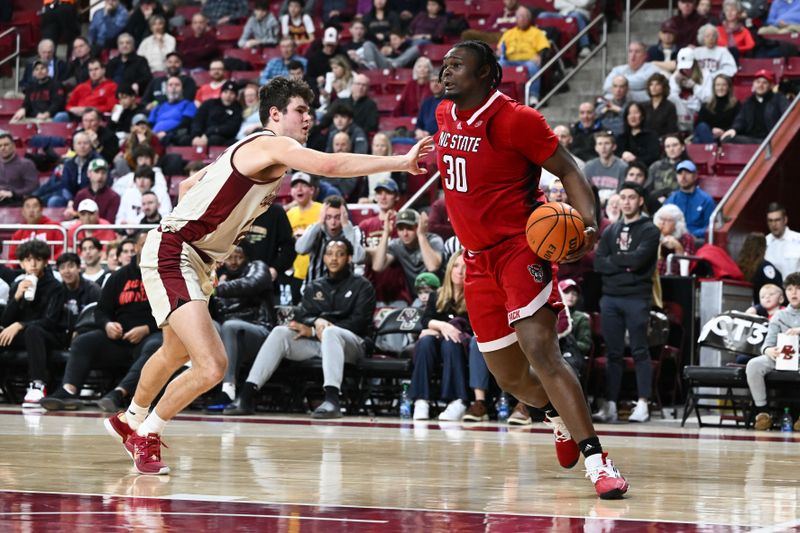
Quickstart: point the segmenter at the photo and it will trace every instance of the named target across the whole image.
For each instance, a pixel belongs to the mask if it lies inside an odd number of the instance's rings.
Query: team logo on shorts
[[[541,264],[534,264],[532,265],[528,265],[528,270],[530,274],[534,279],[535,283],[542,283],[544,278],[544,273]]]
[[[277,193],[273,192],[270,193],[264,197],[260,203],[260,207],[263,207],[271,205],[277,197]]]

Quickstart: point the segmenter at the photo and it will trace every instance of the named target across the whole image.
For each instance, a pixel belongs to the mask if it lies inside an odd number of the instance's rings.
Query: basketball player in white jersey
[[[199,396],[219,383],[225,374],[227,359],[223,345],[212,323],[207,304],[213,290],[210,278],[215,262],[224,260],[247,233],[252,223],[274,200],[282,178],[289,168],[328,177],[355,177],[382,172],[403,171],[419,175],[418,159],[433,150],[431,138],[420,141],[407,155],[382,157],[344,153],[332,154],[318,152],[302,146],[308,136],[313,93],[304,83],[276,77],[260,90],[260,119],[265,128],[232,145],[211,164],[180,184],[180,200],[172,213],[163,219],[159,227],[148,234],[140,262],[143,281],[156,321],[163,330],[163,345],[144,365],[139,383],[128,411],[111,417],[104,422],[112,437],[120,439],[141,474],[167,474],[170,468],[161,461],[161,435],[167,422]],[[170,383],[157,405],[150,411],[151,403],[173,374],[189,360],[192,367]]]

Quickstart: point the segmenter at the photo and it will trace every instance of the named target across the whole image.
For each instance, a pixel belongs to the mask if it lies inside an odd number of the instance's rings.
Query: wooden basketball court
[[[54,413],[24,413],[13,405],[0,407],[0,531],[305,531],[518,532],[703,531],[798,531],[800,435],[727,429],[680,429],[678,422],[657,420],[645,425],[620,424],[599,426],[602,442],[631,485],[628,497],[619,501],[599,501],[582,470],[582,462],[572,470],[562,470],[556,462],[551,432],[541,424],[513,430],[492,422],[475,425],[436,422],[402,423],[396,419],[347,418],[332,422],[313,422],[303,417],[262,416],[234,418],[182,415],[167,426],[163,459],[173,468],[170,476],[136,476],[121,445],[105,433],[100,412]]]

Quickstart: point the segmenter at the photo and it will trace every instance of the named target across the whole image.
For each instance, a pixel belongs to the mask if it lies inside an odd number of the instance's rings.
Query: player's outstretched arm
[[[419,160],[434,150],[433,141],[430,136],[418,142],[407,154],[400,156],[377,156],[347,153],[324,153],[304,147],[292,138],[282,137],[263,137],[242,148],[244,152],[236,163],[242,172],[252,175],[270,166],[281,165],[312,174],[328,177],[356,177],[381,172],[407,172],[413,174],[420,174],[424,172],[419,166]]]
[[[594,196],[588,181],[580,170],[571,155],[559,144],[553,155],[544,162],[543,167],[556,176],[560,178],[565,187],[570,204],[581,214],[586,228],[584,246],[572,253],[566,258],[567,262],[575,261],[593,249],[597,236],[597,223]]]

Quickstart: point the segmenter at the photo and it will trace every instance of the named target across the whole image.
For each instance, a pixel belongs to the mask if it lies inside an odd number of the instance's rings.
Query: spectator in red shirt
[[[178,50],[183,60],[183,66],[189,69],[198,68],[204,68],[206,64],[213,59],[221,56],[218,46],[215,35],[209,28],[207,18],[201,13],[197,13],[192,17],[191,24],[191,33],[183,38],[178,44]]]
[[[21,212],[22,220],[22,224],[29,225],[59,225],[59,222],[54,221],[43,214],[43,204],[41,199],[34,195],[29,195],[24,198]],[[63,234],[59,231],[55,229],[36,229],[23,227],[15,232],[11,237],[11,241],[26,241],[36,239],[44,241],[63,241]],[[63,245],[53,245],[51,257],[58,257],[63,251]],[[17,245],[10,245],[8,251],[8,257],[15,258]]]
[[[78,216],[78,212],[74,210],[73,205],[80,205],[84,199],[89,199],[93,200],[98,204],[99,210],[99,216],[101,219],[114,220],[120,205],[120,197],[108,184],[108,165],[105,160],[101,158],[97,158],[90,162],[88,169],[89,186],[80,189],[73,200],[69,202],[67,209],[65,212],[65,218],[74,218]]]
[[[69,96],[66,106],[66,112],[58,112],[53,121],[62,122],[67,122],[78,119],[87,108],[94,108],[103,113],[109,113],[117,103],[117,84],[105,78],[105,68],[100,59],[93,59],[88,62],[89,80],[76,86]]]
[[[111,242],[117,239],[117,235],[113,230],[109,229],[81,230],[79,233],[79,228],[84,225],[110,225],[109,221],[99,217],[99,207],[95,201],[87,198],[81,201],[78,205],[78,210],[79,220],[71,226],[68,232],[68,240],[70,246],[74,246],[76,235],[81,239],[88,237],[94,237],[103,243]]]
[[[223,86],[226,81],[224,64],[222,60],[214,60],[210,63],[208,72],[211,78],[209,82],[200,86],[197,91],[195,97],[195,106],[199,108],[202,103],[208,100],[220,98]]]
[[[426,57],[419,57],[414,64],[412,78],[405,87],[397,106],[394,111],[394,116],[410,116],[417,117],[422,101],[433,94],[430,87],[430,80],[433,73],[433,67],[431,61]]]

